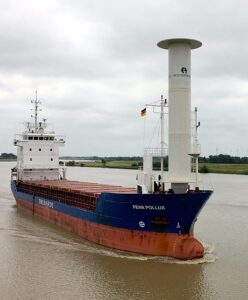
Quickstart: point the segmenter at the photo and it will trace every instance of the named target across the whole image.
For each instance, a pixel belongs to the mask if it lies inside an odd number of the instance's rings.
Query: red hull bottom
[[[34,208],[34,214],[41,216],[45,219],[62,227],[88,240],[104,246],[116,249],[148,255],[163,256],[167,256],[185,260],[193,259],[203,257],[204,253],[204,249],[201,243],[195,239],[193,235],[187,234],[182,234],[180,235],[171,233],[171,234],[123,229],[99,224],[74,217],[65,214],[40,205],[36,204]],[[16,199],[17,204],[22,207],[31,211],[33,211],[33,204],[26,201]]]

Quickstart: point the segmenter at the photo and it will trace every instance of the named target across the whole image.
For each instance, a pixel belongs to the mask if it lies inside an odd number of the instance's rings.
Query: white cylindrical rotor
[[[169,158],[169,180],[172,184],[172,186],[181,185],[183,190],[184,190],[190,180],[191,168],[190,157],[188,154],[190,153],[191,135],[191,49],[199,48],[202,44],[198,40],[184,39],[170,39],[159,42],[158,46],[169,51],[169,90],[168,94],[169,98],[169,111],[168,115],[169,121],[169,144],[168,148]]]

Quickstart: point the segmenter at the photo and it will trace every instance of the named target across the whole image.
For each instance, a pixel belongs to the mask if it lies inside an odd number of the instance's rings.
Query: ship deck
[[[35,181],[23,181],[24,184],[29,186],[45,188],[47,189],[60,191],[67,192],[84,195],[86,194],[90,195],[94,195],[96,197],[100,196],[101,193],[107,193],[130,194],[135,194],[137,193],[136,188],[119,186],[104,184],[95,183],[89,182],[84,182],[65,180],[39,180]]]

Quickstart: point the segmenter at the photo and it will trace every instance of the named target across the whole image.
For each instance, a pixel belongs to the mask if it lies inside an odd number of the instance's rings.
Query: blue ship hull
[[[131,194],[101,193],[98,200],[94,211],[89,211],[57,201],[24,192],[19,189],[16,181],[11,181],[11,187],[13,194],[19,205],[24,207],[43,217],[76,233],[87,239],[109,247],[130,251],[153,255],[166,255],[186,259],[202,256],[203,253],[194,254],[192,248],[199,252],[203,251],[198,242],[193,235],[194,225],[198,215],[213,191],[207,191],[193,192],[182,194]],[[182,243],[186,248],[190,248],[191,254],[185,253],[190,250],[182,250],[183,253],[177,254],[178,250],[174,247],[182,247]],[[122,245],[121,239],[123,239],[126,245]]]

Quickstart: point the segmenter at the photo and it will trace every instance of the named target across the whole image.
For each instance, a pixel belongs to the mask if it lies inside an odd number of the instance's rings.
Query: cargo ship
[[[56,135],[54,131],[49,131],[45,118],[39,123],[38,116],[40,102],[37,97],[32,102],[34,106],[34,121],[25,123],[26,128],[23,133],[15,137],[14,144],[17,148],[17,166],[12,169],[11,188],[18,206],[26,209],[37,215],[66,229],[92,242],[115,249],[147,255],[162,256],[167,256],[185,260],[199,258],[204,255],[204,247],[194,236],[194,225],[201,210],[212,193],[212,190],[203,190],[199,188],[198,171],[198,159],[200,151],[197,135],[198,121],[195,109],[194,125],[192,128],[190,89],[190,61],[191,49],[197,48],[202,45],[199,41],[187,39],[170,39],[158,43],[159,47],[169,50],[169,104],[161,97],[159,104],[152,105],[160,109],[161,131],[161,140],[159,148],[146,148],[144,152],[143,167],[137,176],[137,183],[136,188],[89,182],[73,181],[66,179],[66,168],[59,165],[59,148],[65,144],[65,137]],[[164,140],[164,122],[165,110],[168,110],[168,148]],[[159,173],[153,170],[153,158],[158,156],[161,160],[161,169]],[[168,154],[168,174],[164,172],[164,159]],[[147,111],[143,109],[142,116]]]

